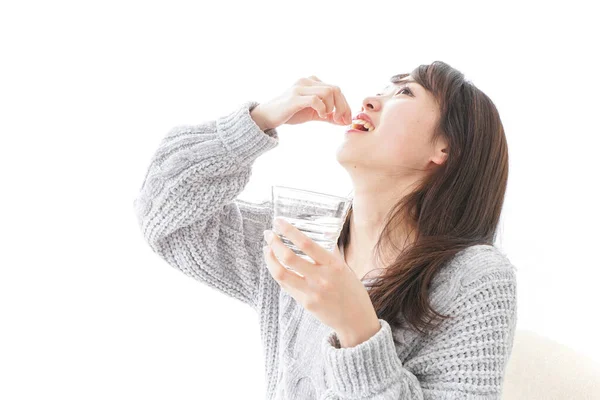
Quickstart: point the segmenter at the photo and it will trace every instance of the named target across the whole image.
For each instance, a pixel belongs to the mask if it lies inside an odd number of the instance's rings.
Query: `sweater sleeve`
[[[256,300],[261,273],[258,257],[263,239],[262,232],[270,227],[272,210],[271,201],[266,201],[258,204],[236,199],[250,179],[252,165],[257,157],[278,145],[278,133],[276,129],[262,131],[250,116],[250,112],[259,102],[248,101],[222,117],[196,125],[184,125],[173,128],[162,140],[152,159],[139,193],[133,202],[139,226],[151,249],[173,267],[207,285],[256,309]]]
[[[332,383],[328,389],[326,399],[384,399],[445,400],[455,399],[476,400],[501,400],[502,385],[506,366],[511,352],[516,324],[516,282],[514,270],[505,268],[479,278],[463,287],[462,293],[456,298],[451,314],[452,318],[443,321],[430,337],[426,338],[426,344],[406,362],[411,362],[411,369],[405,367],[397,354],[390,325],[380,318],[381,329],[366,341],[350,348],[339,348],[339,340],[333,330],[324,342],[326,371]]]

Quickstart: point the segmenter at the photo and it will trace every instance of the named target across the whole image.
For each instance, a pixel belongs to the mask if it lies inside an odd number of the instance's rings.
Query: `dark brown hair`
[[[436,273],[460,251],[471,246],[481,244],[494,245],[507,184],[508,172],[508,150],[504,130],[497,109],[489,97],[464,78],[462,73],[440,60],[427,65],[420,65],[409,74],[393,75],[391,82],[410,76],[434,97],[439,105],[440,119],[432,138],[432,145],[440,135],[448,141],[448,158],[416,185],[415,189],[395,204],[386,216],[383,229],[374,249],[376,259],[381,259],[383,249],[398,248],[392,241],[394,229],[407,217],[409,226],[414,228],[414,241],[407,246],[370,286],[370,296],[378,316],[395,328],[402,325],[399,315],[415,329],[422,333],[435,327],[431,320],[437,317],[443,319],[449,318],[432,309],[428,296],[430,284]],[[352,210],[351,206],[338,240],[347,248]]]

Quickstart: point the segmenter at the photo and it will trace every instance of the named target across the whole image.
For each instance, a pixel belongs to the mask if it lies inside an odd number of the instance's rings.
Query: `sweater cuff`
[[[335,331],[331,332],[322,343],[324,352],[325,364],[326,371],[332,388],[343,397],[352,397],[381,391],[399,376],[402,363],[397,354],[390,326],[386,320],[379,319],[381,328],[377,333],[367,340],[353,347],[345,348],[339,348],[339,340]]]
[[[277,146],[279,141],[278,131],[275,128],[262,131],[250,115],[250,111],[260,103],[253,101],[247,101],[239,106],[233,111],[226,115],[216,119],[217,136],[221,139],[225,146],[236,158],[241,165],[246,166],[250,165],[255,159],[265,152]]]

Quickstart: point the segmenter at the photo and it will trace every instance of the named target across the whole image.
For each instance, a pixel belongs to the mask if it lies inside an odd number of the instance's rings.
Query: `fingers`
[[[333,92],[336,109],[334,116],[334,121],[340,123],[351,124],[351,112],[350,107],[345,97],[342,93],[339,87],[333,85]]]
[[[332,254],[292,224],[280,217],[274,220],[273,224],[278,233],[290,240],[294,245],[318,264],[326,264],[332,262]],[[280,248],[289,250],[294,257],[289,261],[295,261],[297,257],[301,262],[298,263],[298,271],[304,275],[310,275],[314,268],[314,264],[299,257],[281,241],[275,234],[271,246],[277,244]],[[286,264],[294,267],[297,265],[287,264],[285,258],[282,258]],[[276,249],[276,254],[279,254]]]
[[[281,264],[273,250],[270,246],[264,246],[263,249],[265,261],[270,273],[275,280],[291,294],[299,300],[301,294],[307,290],[307,283],[304,277],[299,276],[296,272],[289,270]],[[283,262],[287,265],[289,264]]]
[[[313,95],[309,97],[309,99],[311,107],[318,111],[320,117],[324,119],[328,117],[327,106],[325,102],[317,95]]]
[[[312,75],[307,78],[300,78],[295,84],[303,88],[320,88],[320,90],[312,90],[306,91],[302,94],[315,94],[319,95],[325,104],[327,109],[326,114],[331,114],[333,111],[333,122],[340,124],[351,124],[352,115],[351,108],[345,96],[338,86],[327,84],[323,82],[315,75]],[[320,111],[320,117],[324,117]]]
[[[315,264],[298,256],[292,249],[288,247],[278,235],[274,231],[269,231],[274,235],[269,245],[270,249],[281,263],[293,269],[304,276],[302,277],[311,276],[314,272]],[[292,241],[298,247],[295,241],[290,238],[287,234],[283,234],[287,239]],[[311,257],[309,253],[304,253]]]
[[[303,107],[310,107],[317,111],[317,112],[322,119],[328,119],[327,108],[326,104],[322,100],[318,95],[310,95],[306,96],[299,96],[304,102]]]
[[[296,89],[296,93],[301,96],[315,96],[319,99],[309,98],[310,106],[314,105],[314,107],[322,118],[326,118],[328,114],[333,113],[332,122],[340,124],[349,124],[351,121],[351,112],[348,103],[338,87],[327,85],[321,86],[298,86]],[[321,101],[324,105],[324,110],[320,103]]]
[[[328,85],[333,89],[334,99],[335,108],[336,108],[333,118],[334,122],[341,123],[350,124],[352,119],[351,108],[345,96],[339,87],[334,85]],[[312,75],[307,79],[322,83],[322,81],[314,75]],[[328,113],[331,113],[331,109],[328,109]]]

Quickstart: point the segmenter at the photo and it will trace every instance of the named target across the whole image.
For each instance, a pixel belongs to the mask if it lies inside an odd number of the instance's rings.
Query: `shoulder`
[[[475,295],[482,290],[490,286],[504,290],[516,292],[516,269],[505,253],[495,246],[482,244],[468,247],[460,251],[440,269],[432,280],[431,291],[432,300],[441,308],[447,308],[460,297],[467,297],[471,294]]]
[[[514,276],[515,272],[515,268],[505,253],[495,246],[489,245],[473,245],[457,253],[454,258],[449,264],[453,264],[451,269],[460,280],[462,287],[469,287],[475,282],[488,276],[500,273],[502,274]]]

